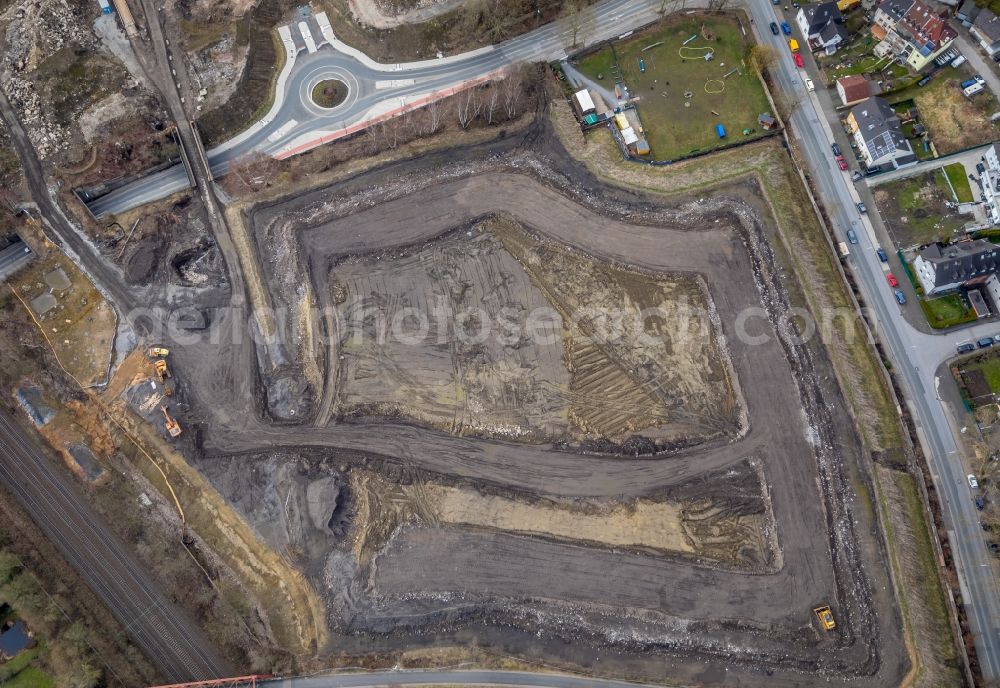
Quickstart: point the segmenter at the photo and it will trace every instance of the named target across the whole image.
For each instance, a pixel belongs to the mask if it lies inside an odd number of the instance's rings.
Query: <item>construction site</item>
[[[148,160],[76,131],[63,185],[48,185],[3,95],[0,110],[36,201],[18,209],[18,231],[31,255],[0,297],[3,403],[0,430],[15,416],[37,439],[135,561],[114,555],[113,538],[101,536],[92,558],[121,566],[129,588],[112,610],[151,664],[136,670],[172,681],[256,673],[299,677],[336,669],[483,667],[675,685],[799,686],[841,681],[855,686],[954,685],[969,668],[953,640],[963,632],[942,582],[950,553],[936,549],[911,452],[873,343],[861,335],[845,281],[784,131],[728,149],[665,167],[628,165],[605,130],[581,131],[566,101],[553,102],[560,76],[542,66],[523,87],[520,115],[492,122],[501,91],[489,80],[450,95],[458,113],[469,92],[488,101],[488,127],[456,123],[386,144],[388,127],[331,143],[299,156],[247,157],[215,170],[207,155],[192,158],[182,190],[102,215],[79,202],[107,178],[124,188],[137,167],[169,172],[185,136],[201,136],[187,118],[167,129],[153,100],[141,133],[158,144]],[[623,41],[621,69],[651,94],[643,107],[702,108],[740,129],[757,121],[762,103],[736,117],[741,83],[760,101],[766,86],[749,70],[736,71],[752,22],[725,17],[671,22],[635,37],[642,57]],[[205,55],[197,78],[210,135],[219,142],[246,122],[220,108],[236,82],[263,82],[271,70],[245,47],[272,40],[270,29],[239,16],[276,7],[198,1],[169,9],[167,27],[185,26],[184,52]],[[20,439],[0,465],[14,465],[18,502],[62,514],[68,489],[45,487],[51,467]],[[706,114],[684,122],[700,140],[669,129],[674,159],[718,145]],[[148,7],[120,19],[125,34],[159,32]],[[740,47],[714,61],[686,54],[724,45]],[[695,74],[699,92],[669,71],[674,59]],[[683,100],[669,101],[658,81],[670,75]],[[378,79],[367,97],[407,81]],[[728,77],[730,102],[709,86]],[[97,522],[82,509],[69,514],[73,524]],[[430,105],[398,126],[437,115]],[[848,316],[813,335],[831,313]],[[160,613],[173,624],[159,636]]]
[[[559,145],[518,137],[392,164],[310,192],[254,206],[247,215],[256,261],[231,278],[268,285],[265,293],[251,294],[251,311],[231,310],[213,319],[216,336],[171,349],[197,423],[193,462],[274,551],[287,555],[322,600],[328,645],[347,657],[402,653],[425,646],[472,643],[524,658],[651,680],[668,657],[676,680],[801,685],[804,676],[839,676],[867,686],[895,683],[907,668],[892,596],[870,583],[888,573],[865,513],[850,509],[854,482],[865,481],[860,446],[820,346],[785,344],[778,316],[789,295],[775,263],[773,224],[749,186],[724,187],[703,197],[666,199],[608,187],[571,164]],[[612,304],[656,317],[628,318],[610,334],[596,318]],[[507,314],[505,335],[468,336],[501,315]],[[539,309],[548,314],[527,337],[521,316]],[[736,332],[736,319],[751,308],[757,315]],[[476,321],[455,315],[475,306]]]

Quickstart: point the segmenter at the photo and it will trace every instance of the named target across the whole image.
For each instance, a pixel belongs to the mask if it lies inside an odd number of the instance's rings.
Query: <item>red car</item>
[[[793,57],[796,66],[800,68],[804,68],[804,61],[802,55],[799,53],[795,53]]]
[[[845,171],[848,170],[848,164],[846,160],[845,160],[843,156],[839,156],[837,159],[838,166],[841,171]]]
[[[898,287],[898,281],[892,273],[888,273],[887,278],[888,284],[892,287]]]

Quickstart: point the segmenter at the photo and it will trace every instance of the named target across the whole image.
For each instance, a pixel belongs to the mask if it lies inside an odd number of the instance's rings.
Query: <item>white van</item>
[[[963,90],[964,96],[971,97],[983,91],[984,87],[983,83],[977,82],[967,87]]]
[[[811,78],[806,76],[804,78],[804,82],[805,86],[809,92],[815,91],[814,83]]]

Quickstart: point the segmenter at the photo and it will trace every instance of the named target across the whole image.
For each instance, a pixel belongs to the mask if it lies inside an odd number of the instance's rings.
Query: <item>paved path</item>
[[[993,65],[989,64],[988,60],[982,52],[978,42],[974,40],[967,29],[957,22],[951,22],[958,34],[953,44],[967,59],[969,63],[984,79],[988,88],[992,91],[994,95],[1000,98],[1000,80]]]
[[[650,684],[646,684],[581,677],[567,674],[480,670],[396,670],[276,679],[257,683],[268,688],[371,688],[408,685],[509,686],[529,686],[543,688],[649,688]]]
[[[955,162],[961,162],[968,171],[975,172],[975,166],[986,151],[992,144],[988,144],[970,150],[947,155],[934,159],[922,161],[912,166],[887,172],[866,178],[865,182],[870,189],[885,183],[920,175],[926,172],[934,170]],[[973,186],[975,191],[975,182]]]

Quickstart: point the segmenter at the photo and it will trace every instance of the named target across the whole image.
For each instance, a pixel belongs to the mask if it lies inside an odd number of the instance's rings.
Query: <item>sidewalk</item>
[[[992,144],[990,143],[976,148],[946,155],[934,159],[921,161],[911,166],[865,178],[866,185],[871,189],[881,184],[922,174],[955,162],[962,162],[966,168],[968,174],[974,172],[976,164]]]

